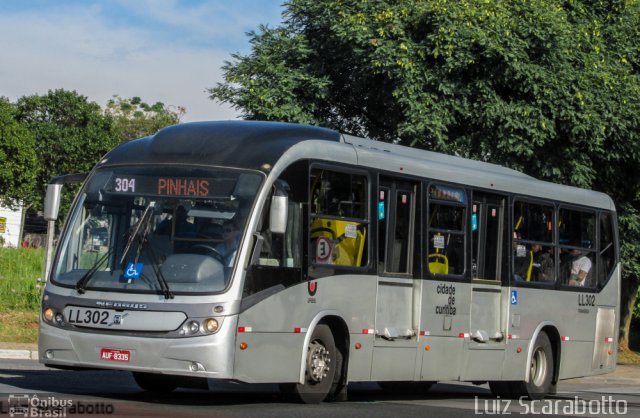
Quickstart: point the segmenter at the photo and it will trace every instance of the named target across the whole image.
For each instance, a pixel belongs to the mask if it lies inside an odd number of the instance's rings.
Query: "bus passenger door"
[[[471,270],[472,278],[468,362],[464,372],[463,380],[492,379],[500,378],[506,338],[506,329],[503,319],[507,314],[502,312],[504,294],[502,286],[503,262],[504,253],[506,216],[505,207],[506,197],[485,193],[474,192],[472,204],[471,235]]]
[[[413,380],[416,373],[416,336],[417,324],[416,303],[414,299],[415,289],[419,282],[414,280],[414,273],[420,267],[414,264],[415,248],[416,214],[419,202],[417,195],[419,189],[418,184],[409,182],[386,178],[381,178],[378,193],[377,207],[378,231],[378,287],[375,326],[375,343],[372,370],[372,379],[381,381],[388,380]]]

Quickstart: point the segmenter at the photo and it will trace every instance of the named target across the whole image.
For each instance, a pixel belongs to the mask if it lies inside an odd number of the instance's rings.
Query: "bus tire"
[[[305,379],[304,384],[289,384],[281,385],[281,391],[293,400],[308,404],[316,404],[325,400],[330,393],[336,380],[337,366],[337,350],[332,332],[329,326],[325,324],[320,324],[315,327],[306,351],[305,368]]]
[[[178,386],[178,382],[175,376],[138,372],[133,372],[133,377],[136,382],[143,390],[154,393],[169,393],[175,390]]]
[[[554,369],[554,362],[552,346],[548,336],[545,332],[541,332],[538,336],[532,350],[531,360],[529,364],[529,381],[525,382],[521,382],[521,396],[527,396],[533,400],[542,399],[551,392]]]

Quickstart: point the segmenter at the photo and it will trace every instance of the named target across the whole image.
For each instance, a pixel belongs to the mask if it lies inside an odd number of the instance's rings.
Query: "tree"
[[[26,202],[35,208],[42,207],[46,186],[52,177],[69,173],[88,171],[96,164],[105,153],[118,144],[118,134],[111,116],[104,115],[100,106],[74,91],[59,90],[51,90],[45,95],[22,96],[17,102],[17,118],[35,137],[35,149],[40,169],[37,174],[36,188],[36,196]],[[73,195],[74,188],[67,188],[68,192],[63,197],[62,214],[66,211]]]
[[[153,134],[160,129],[170,125],[177,124],[184,115],[187,110],[183,107],[166,106],[161,102],[157,102],[152,105],[145,103],[138,97],[133,97],[129,99],[125,99],[115,95],[107,104],[105,113],[113,117],[117,128],[120,132],[120,138],[123,142],[129,140]]]
[[[30,201],[34,198],[35,186],[35,181],[39,171],[35,149],[35,139],[31,132],[24,127],[15,119],[16,109],[6,98],[0,97],[0,205],[12,207],[19,201]]]
[[[640,50],[640,2],[633,1],[546,0],[463,0],[454,2],[443,0],[381,0],[365,2],[344,0],[292,0],[284,4],[283,23],[274,29],[264,26],[249,34],[252,49],[248,55],[235,54],[223,68],[225,81],[208,90],[212,99],[234,105],[248,119],[281,120],[321,125],[368,137],[499,163],[546,180],[604,191],[613,197],[618,207],[623,258],[622,347],[628,342],[630,313],[634,307],[640,273],[639,229],[640,177]]]

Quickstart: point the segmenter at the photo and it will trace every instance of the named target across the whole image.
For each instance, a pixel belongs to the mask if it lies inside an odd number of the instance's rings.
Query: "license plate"
[[[130,362],[130,351],[126,350],[107,348],[101,348],[100,353],[100,360],[123,362]]]
[[[113,310],[84,308],[85,307],[67,306],[64,311],[64,316],[67,322],[72,325],[89,327],[104,328],[108,328],[114,325],[121,325],[123,315],[117,313]]]

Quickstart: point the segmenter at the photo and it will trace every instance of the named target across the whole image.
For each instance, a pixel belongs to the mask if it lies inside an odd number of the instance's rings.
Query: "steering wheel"
[[[196,244],[189,248],[192,249],[203,249],[207,251],[209,253],[205,254],[208,255],[214,258],[220,262],[220,263],[224,264],[224,256],[214,247],[209,245],[203,244]]]

